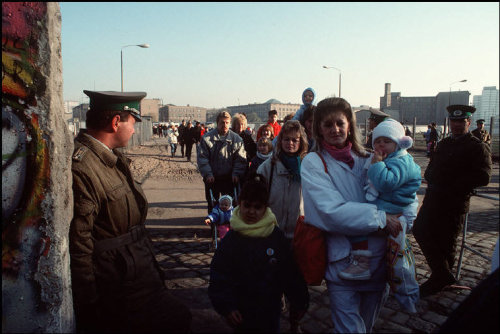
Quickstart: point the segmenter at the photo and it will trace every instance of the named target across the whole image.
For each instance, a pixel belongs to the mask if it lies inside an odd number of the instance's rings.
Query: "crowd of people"
[[[181,158],[186,157],[188,161],[191,161],[193,145],[197,145],[206,131],[205,124],[202,124],[196,120],[194,127],[192,122],[183,120],[179,126],[171,122],[168,125],[164,124],[153,125],[153,135],[166,138],[168,144],[166,150],[170,149],[171,157],[175,157],[178,145],[180,146]]]
[[[216,189],[217,196],[227,193],[234,195],[235,184],[243,184],[244,194],[234,211],[241,216],[229,219],[230,229],[215,252],[211,268],[209,294],[215,308],[238,331],[276,332],[279,321],[280,298],[283,293],[290,303],[290,320],[294,329],[308,306],[299,297],[290,295],[287,284],[276,285],[285,271],[299,293],[306,283],[296,281],[287,266],[267,267],[268,273],[261,272],[270,257],[259,258],[251,248],[269,247],[270,236],[277,227],[282,237],[291,248],[297,221],[301,216],[310,224],[325,232],[328,249],[328,262],[325,278],[330,296],[331,313],[335,332],[370,332],[388,293],[386,254],[388,235],[394,237],[411,231],[415,222],[416,237],[432,270],[430,279],[415,290],[405,291],[402,300],[414,310],[418,299],[434,294],[456,281],[449,272],[454,262],[457,233],[462,227],[470,196],[474,188],[487,185],[491,174],[491,155],[488,145],[473,138],[469,131],[470,117],[475,110],[468,106],[448,106],[452,135],[441,142],[435,139],[432,148],[435,152],[425,173],[428,189],[422,209],[418,212],[417,192],[422,182],[421,170],[407,150],[414,145],[410,130],[378,109],[371,109],[369,142],[363,142],[356,126],[355,116],[348,102],[340,98],[327,98],[313,106],[314,91],[309,88],[303,93],[304,104],[298,117],[291,115],[278,127],[275,110],[270,110],[268,122],[257,130],[257,152],[252,139],[242,134],[244,114],[233,115],[233,128],[227,129],[232,117],[222,112],[217,119],[218,127],[203,139],[204,144],[198,155],[198,164],[207,188]],[[261,223],[268,227],[266,234],[253,234],[246,231]],[[260,193],[246,189],[257,178],[263,185]],[[445,178],[437,172],[451,168],[450,164],[462,165]],[[433,218],[428,216],[434,206],[449,208]],[[251,214],[248,222],[241,215],[245,205]],[[259,268],[258,278],[248,272],[249,266]],[[277,246],[272,251],[279,258],[286,253]],[[458,151],[455,147],[466,144],[470,148]],[[438,190],[442,192],[438,200],[434,195]],[[255,198],[245,198],[251,192]],[[269,220],[276,226],[269,228]],[[453,158],[447,155],[453,149]]]
[[[303,107],[280,125],[275,110],[270,110],[268,122],[257,130],[257,142],[247,131],[247,120],[244,114],[231,115],[224,111],[217,114],[216,127],[202,135],[200,124],[169,125],[166,133],[173,157],[179,144],[183,155],[190,161],[192,145],[197,144],[196,161],[204,182],[207,205],[206,225],[218,224],[222,238],[211,263],[208,293],[214,308],[238,332],[276,333],[280,331],[280,317],[284,304],[288,306],[292,332],[300,332],[300,321],[309,308],[309,295],[306,283],[293,255],[296,222],[300,219],[322,231],[327,247],[327,265],[324,276],[330,297],[331,316],[335,332],[371,332],[388,292],[386,253],[388,235],[396,236],[412,230],[432,271],[432,276],[419,289],[416,299],[431,295],[456,282],[451,272],[455,258],[456,239],[468,211],[469,199],[474,188],[487,185],[491,175],[491,153],[488,145],[468,132],[474,107],[458,105],[448,107],[451,135],[437,143],[424,176],[428,186],[420,211],[416,194],[421,182],[420,169],[408,151],[413,142],[401,124],[374,108],[369,143],[363,143],[356,125],[356,117],[349,103],[343,98],[327,98],[314,105],[316,94],[311,87],[302,93]],[[72,165],[75,212],[70,228],[70,248],[73,294],[78,330],[82,332],[118,331],[137,332],[189,332],[191,314],[188,307],[169,293],[163,282],[163,273],[155,258],[150,239],[144,226],[148,204],[140,185],[133,181],[126,159],[117,149],[126,145],[134,131],[134,123],[141,120],[138,105],[145,94],[84,91],[91,98],[86,127],[76,138]]]

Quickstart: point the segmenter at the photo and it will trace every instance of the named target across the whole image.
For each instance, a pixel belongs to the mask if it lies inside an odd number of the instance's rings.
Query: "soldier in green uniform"
[[[147,200],[139,183],[134,180],[129,168],[129,160],[116,148],[125,147],[134,132],[134,124],[140,121],[139,101],[147,95],[143,92],[132,92],[124,93],[107,91],[101,92],[83,90],[90,98],[90,105],[87,114],[87,130],[82,130],[75,139],[75,147],[72,166],[74,201],[74,214],[70,227],[70,252],[73,298],[78,332],[188,332],[190,327],[191,315],[189,308],[169,293],[164,283],[163,272],[155,258],[151,240],[144,226],[148,208]]]
[[[370,108],[369,110],[371,114],[370,113],[369,122],[369,130],[370,132],[367,138],[367,142],[363,145],[371,151],[373,151],[372,143],[372,139],[373,129],[380,123],[385,120],[385,119],[390,117],[391,116],[379,110],[374,108]]]
[[[471,132],[472,134],[483,142],[484,142],[489,145],[491,145],[491,137],[487,130],[484,127],[485,120],[484,119],[480,119],[476,121],[477,127],[476,129]]]
[[[483,143],[469,132],[470,118],[476,108],[464,105],[451,105],[446,108],[449,113],[451,136],[445,138],[439,142],[425,172],[425,178],[428,184],[424,200],[413,226],[413,234],[421,249],[432,272],[430,278],[420,286],[420,296],[424,297],[441,291],[445,286],[456,282],[452,270],[455,261],[456,239],[463,226],[469,207],[471,193],[477,187],[486,186],[489,182],[491,174],[491,155],[489,146]]]

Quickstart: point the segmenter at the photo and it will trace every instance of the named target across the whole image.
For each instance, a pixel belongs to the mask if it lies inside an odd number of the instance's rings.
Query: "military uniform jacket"
[[[483,142],[487,143],[488,145],[491,144],[491,137],[487,130],[484,129],[480,130],[478,129],[480,128],[477,128],[471,132],[475,137],[479,139]]]
[[[133,305],[149,294],[148,298],[163,285],[162,275],[156,262],[149,237],[145,236],[146,232],[144,227],[148,206],[146,198],[140,186],[132,177],[126,157],[117,150],[112,151],[86,133],[81,132],[75,140],[75,148],[72,167],[74,200],[74,215],[70,228],[70,247],[73,294],[75,307],[91,304],[101,301],[112,300],[121,307]],[[128,236],[131,229],[136,232],[132,242],[125,246],[117,247],[108,247],[111,238]]]
[[[475,188],[489,184],[491,172],[491,155],[489,146],[481,142],[470,133],[466,134],[457,138],[448,137],[439,142],[433,155],[425,172],[425,178],[428,182],[428,188],[425,196],[436,196],[435,200],[439,202],[441,209],[455,209],[459,212],[464,213],[468,212],[470,195]]]

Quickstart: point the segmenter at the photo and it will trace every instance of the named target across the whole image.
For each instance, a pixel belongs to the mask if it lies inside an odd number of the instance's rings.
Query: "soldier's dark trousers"
[[[432,275],[435,280],[449,280],[453,275],[452,271],[455,261],[457,239],[458,235],[462,230],[466,215],[467,214],[452,212],[445,207],[437,208],[430,210],[424,199],[424,203],[422,206],[414,223],[413,230],[413,234],[421,249],[432,272]]]

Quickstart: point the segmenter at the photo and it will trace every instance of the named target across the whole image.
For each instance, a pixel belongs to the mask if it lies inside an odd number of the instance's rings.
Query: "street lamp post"
[[[149,44],[141,44],[137,45],[127,45],[122,47],[121,50],[121,92],[123,92],[123,49],[130,46],[137,46],[143,48],[149,48]]]
[[[451,105],[451,86],[456,83],[462,82],[466,82],[468,80],[464,79],[462,80],[461,80],[450,83],[450,87],[449,100],[449,105]]]
[[[323,68],[328,69],[330,69],[331,68],[336,70],[339,71],[339,97],[341,97],[341,70],[335,67],[331,66],[323,66]]]

